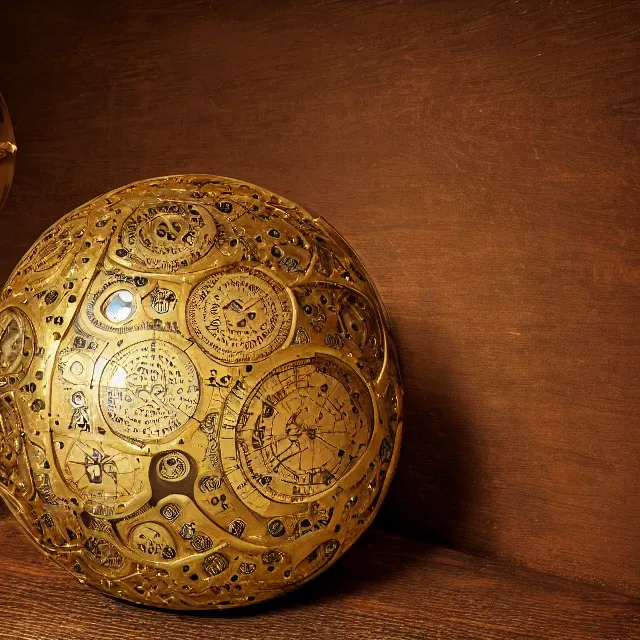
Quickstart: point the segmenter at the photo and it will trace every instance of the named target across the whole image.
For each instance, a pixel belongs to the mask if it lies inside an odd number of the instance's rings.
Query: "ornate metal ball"
[[[335,230],[293,203],[259,187],[231,179],[205,175],[161,177],[117,189],[69,213],[40,237],[11,275],[0,298],[0,493],[27,533],[46,554],[78,578],[112,596],[154,606],[179,609],[222,608],[266,600],[296,587],[331,565],[370,524],[390,483],[400,447],[402,401],[398,369],[381,301],[360,260]]]

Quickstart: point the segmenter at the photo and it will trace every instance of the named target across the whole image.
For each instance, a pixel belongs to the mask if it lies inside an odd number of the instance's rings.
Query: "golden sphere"
[[[0,297],[0,493],[27,533],[47,555],[78,578],[112,596],[143,604],[176,609],[222,608],[266,600],[295,588],[332,564],[370,524],[389,485],[400,447],[402,400],[398,369],[381,301],[361,262],[335,229],[293,203],[262,188],[232,179],[206,175],[169,176],[135,183],[103,195],[69,213],[40,237],[11,275]]]

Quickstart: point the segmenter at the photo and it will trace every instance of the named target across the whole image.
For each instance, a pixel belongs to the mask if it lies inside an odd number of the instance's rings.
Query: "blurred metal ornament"
[[[1,95],[0,96],[0,209],[3,206],[8,194],[13,178],[16,152],[17,152],[12,124],[7,107]]]
[[[402,397],[398,369],[380,298],[356,254],[333,228],[289,201],[257,186],[205,174],[148,179],[110,192],[70,212],[41,236],[11,275],[0,296],[0,493],[29,536],[54,560],[82,581],[118,598],[154,606],[178,609],[225,608],[265,600],[291,590],[325,569],[355,542],[372,520],[389,485],[397,461],[402,425]]]

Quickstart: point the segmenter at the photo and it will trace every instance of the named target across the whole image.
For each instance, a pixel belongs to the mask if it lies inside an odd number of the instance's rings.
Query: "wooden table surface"
[[[0,274],[6,276],[37,235],[62,214],[103,191],[140,178],[179,172],[208,172],[239,177],[266,186],[325,216],[358,250],[387,302],[404,373],[407,409],[404,451],[397,476],[378,524],[382,528],[565,577],[587,581],[624,594],[640,596],[640,404],[638,119],[640,112],[640,3],[604,0],[278,1],[133,0],[101,3],[24,1],[4,4],[1,15],[0,86],[12,114],[19,151],[14,186],[1,216]],[[412,572],[413,587],[441,566],[438,562],[394,570],[387,615],[402,615],[403,572]],[[497,601],[479,599],[462,618],[489,616]],[[20,570],[15,551],[1,541],[2,566]],[[366,608],[366,584],[350,599],[353,615]],[[34,572],[22,589],[37,588],[42,576]],[[324,588],[344,589],[335,572]],[[512,604],[517,596],[506,587],[500,596]],[[326,614],[339,625],[342,608]],[[56,590],[65,588],[63,579],[52,578]],[[371,625],[383,622],[368,610]]]
[[[2,580],[0,584],[0,640],[154,640],[161,637],[179,640],[309,640],[364,640],[509,640],[520,639],[543,640],[557,638],[564,640],[638,640],[640,636],[640,602],[634,598],[521,569],[516,569],[377,530],[370,532],[330,570],[303,589],[279,600],[241,610],[198,614],[160,611],[118,602],[80,584],[30,546],[7,511],[0,513],[0,538],[12,551],[3,555]]]

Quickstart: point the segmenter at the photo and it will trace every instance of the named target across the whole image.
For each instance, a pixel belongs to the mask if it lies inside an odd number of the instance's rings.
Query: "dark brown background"
[[[145,2],[6,2],[0,9],[0,86],[12,114],[19,150],[14,186],[1,217],[0,277],[4,279],[37,235],[62,214],[98,194],[133,180],[170,173],[207,172],[243,178],[271,189],[326,217],[357,249],[378,285],[392,317],[406,384],[406,435],[399,471],[377,525],[391,530],[562,576],[596,583],[621,593],[640,596],[640,408],[638,123],[640,115],[640,6],[637,2],[525,0],[504,2],[271,1],[204,2],[178,0]]]

